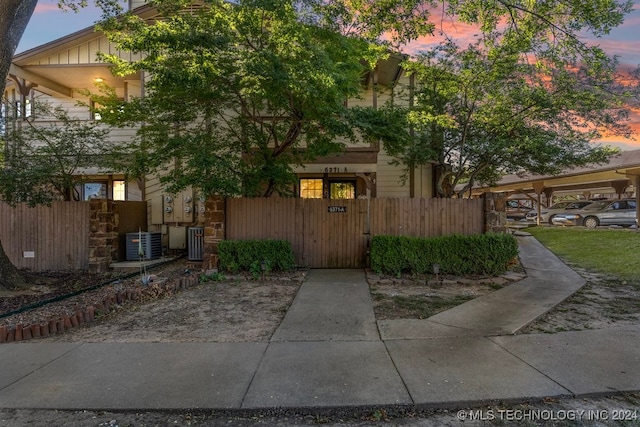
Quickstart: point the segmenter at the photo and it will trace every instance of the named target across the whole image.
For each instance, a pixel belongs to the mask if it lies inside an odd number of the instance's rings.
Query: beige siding
[[[146,0],[129,0],[129,6],[130,10],[132,10],[136,8],[144,5],[148,3],[147,2]]]
[[[143,88],[141,81],[137,80],[126,80],[126,93],[123,93],[123,97],[128,101],[130,101],[135,98],[139,98],[143,96],[142,92]]]
[[[74,65],[97,64],[101,63],[97,57],[98,52],[112,54],[116,54],[124,59],[131,60],[135,60],[140,58],[139,54],[134,54],[117,50],[114,45],[109,42],[106,37],[96,32],[95,38],[83,43],[61,51],[31,63],[28,65]]]
[[[433,166],[430,164],[415,168],[414,176],[414,181],[415,197],[428,198],[434,197],[433,184]]]
[[[377,182],[376,195],[378,197],[410,197],[410,190],[408,180],[405,185],[401,182],[402,166],[395,166],[388,163],[393,159],[383,151],[378,154],[377,173],[376,178]]]

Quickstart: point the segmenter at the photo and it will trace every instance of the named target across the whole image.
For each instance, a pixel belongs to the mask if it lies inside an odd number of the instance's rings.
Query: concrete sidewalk
[[[527,278],[499,290],[477,298],[431,317],[427,320],[402,320],[380,321],[379,326],[382,339],[412,339],[442,337],[488,336],[513,334],[546,313],[581,288],[587,282],[549,251],[532,236],[518,236],[521,262],[527,273]]]
[[[119,410],[184,409],[196,408],[227,409],[367,407],[393,405],[422,406],[445,405],[467,405],[480,402],[640,390],[640,335],[635,327],[535,335],[499,335],[516,330],[560,302],[580,287],[584,281],[531,237],[520,237],[521,257],[529,278],[491,294],[492,298],[463,305],[421,323],[379,323],[379,336],[363,271],[312,270],[271,342],[223,343],[19,343],[0,346],[0,408],[101,409]]]

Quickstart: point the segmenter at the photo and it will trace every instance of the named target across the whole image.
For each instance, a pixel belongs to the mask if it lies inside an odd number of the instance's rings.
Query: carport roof
[[[529,175],[525,176],[509,175],[502,178],[495,186],[483,187],[474,187],[473,194],[479,194],[486,192],[503,192],[544,193],[548,195],[561,192],[577,192],[581,191],[604,192],[614,190],[620,195],[629,186],[635,183],[636,177],[640,177],[640,150],[632,150],[630,151],[623,151],[611,157],[607,163],[601,164],[595,164],[583,167],[568,169],[557,175]]]

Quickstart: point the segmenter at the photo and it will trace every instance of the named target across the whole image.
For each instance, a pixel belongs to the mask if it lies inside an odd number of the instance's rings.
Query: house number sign
[[[325,167],[324,170],[325,173],[346,173],[348,172],[348,168],[346,167],[342,168],[338,167]]]
[[[331,213],[346,213],[347,211],[347,210],[346,206],[329,206],[328,208],[328,212]]]

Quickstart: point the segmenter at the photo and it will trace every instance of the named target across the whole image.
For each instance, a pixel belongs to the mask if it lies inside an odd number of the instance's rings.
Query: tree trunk
[[[4,93],[6,81],[14,54],[20,40],[37,4],[37,0],[2,0],[0,7],[0,39],[3,43],[0,43],[0,76],[2,83],[2,90],[0,93]]]
[[[0,290],[12,290],[22,288],[31,285],[29,276],[21,271],[11,263],[4,250],[0,241]]]

